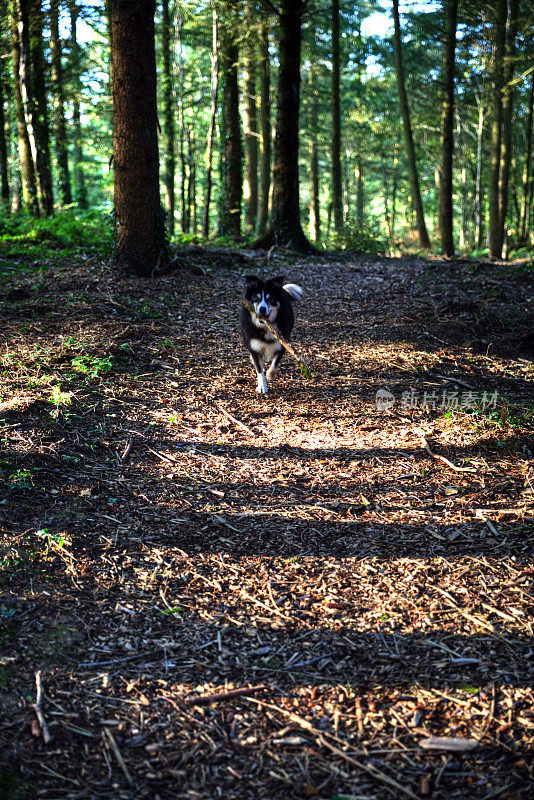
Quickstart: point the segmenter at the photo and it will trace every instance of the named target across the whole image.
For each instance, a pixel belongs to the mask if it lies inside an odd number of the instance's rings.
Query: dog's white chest
[[[265,361],[271,361],[276,353],[282,349],[282,346],[278,341],[268,342],[253,338],[250,341],[250,348],[255,352],[262,356]]]

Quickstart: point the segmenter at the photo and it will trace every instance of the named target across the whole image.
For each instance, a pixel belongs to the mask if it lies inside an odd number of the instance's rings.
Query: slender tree
[[[256,232],[258,236],[264,235],[267,228],[269,212],[269,199],[271,179],[271,139],[272,135],[271,126],[270,73],[269,48],[269,27],[266,9],[264,7],[259,29],[259,71],[260,93],[260,123],[259,127],[260,143],[260,172],[258,198],[258,212]]]
[[[499,185],[500,173],[503,111],[502,102],[502,93],[504,78],[503,66],[506,34],[507,0],[498,0],[494,9],[493,39],[493,74],[492,78],[493,86],[492,99],[491,154],[489,184],[489,251],[491,259],[501,258],[502,254],[503,239],[499,203]]]
[[[8,144],[6,138],[5,103],[5,85],[3,64],[0,64],[0,196],[2,205],[6,211],[9,208],[10,194],[8,171]]]
[[[426,249],[430,248],[430,243],[424,217],[415,152],[409,107],[405,88],[404,69],[402,55],[402,46],[398,0],[393,0],[394,35],[393,40],[394,44],[395,66],[400,107],[403,120],[408,166],[412,195],[412,201],[416,216],[420,245]]]
[[[162,0],[162,79],[161,84],[163,115],[164,149],[164,169],[165,207],[168,217],[168,226],[170,234],[174,234],[175,214],[175,159],[174,142],[175,138],[173,81],[171,55],[171,28],[169,8],[169,0]]]
[[[445,257],[450,258],[454,256],[453,221],[453,158],[454,140],[453,129],[454,107],[454,83],[456,36],[458,0],[444,0],[443,9],[445,24],[445,33],[443,46],[442,69],[442,83],[441,146],[440,197],[439,202],[440,230],[442,245],[442,252]]]
[[[334,226],[337,236],[343,233],[343,202],[341,156],[341,123],[340,100],[340,17],[339,0],[332,0],[332,70],[331,74],[332,82],[331,90],[332,104],[332,141],[331,148],[332,170],[332,198],[334,221]]]
[[[302,30],[302,17],[306,4],[306,0],[281,0],[279,7],[279,65],[277,91],[277,110],[274,152],[272,215],[272,226],[263,238],[256,242],[256,247],[269,247],[275,244],[289,246],[305,253],[313,249],[303,233],[300,217],[298,164],[299,138],[300,72]]]
[[[223,112],[222,116],[223,140],[223,149],[221,161],[222,176],[224,189],[220,225],[221,231],[238,239],[241,232],[241,209],[243,189],[242,184],[242,143],[239,108],[238,71],[239,50],[236,32],[237,26],[237,3],[233,0],[227,0],[226,12],[221,25],[220,47],[223,90]]]
[[[155,0],[111,0],[111,15],[113,50],[113,92],[114,138],[113,146],[116,261],[118,267],[128,273],[146,277],[152,273],[164,255],[164,233],[159,194],[155,44],[154,39]]]
[[[504,59],[504,80],[502,102],[502,128],[499,173],[499,224],[502,238],[501,251],[504,243],[508,203],[508,195],[510,168],[512,153],[512,122],[514,91],[513,78],[516,60],[515,55],[518,20],[519,0],[509,0],[508,9],[508,16],[506,28],[506,41]]]
[[[522,178],[522,189],[520,219],[520,239],[521,243],[525,243],[527,234],[527,225],[530,183],[532,179],[531,169],[533,124],[534,98],[534,70],[531,77],[531,84],[528,103],[528,113],[526,122],[525,137],[525,143],[523,167]]]
[[[18,154],[21,176],[22,199],[27,209],[36,217],[39,213],[39,207],[37,199],[37,191],[34,164],[27,130],[21,91],[20,76],[20,45],[18,21],[18,4],[14,1],[11,5],[12,66],[13,74],[13,92],[17,129]]]
[[[68,146],[64,106],[64,94],[61,43],[59,32],[59,0],[51,0],[50,9],[50,37],[51,59],[51,77],[54,90],[53,101],[53,121],[59,192],[59,201],[62,206],[69,205],[72,201],[68,155]]]
[[[315,243],[320,239],[320,213],[319,190],[319,165],[317,139],[319,108],[318,90],[316,68],[316,58],[315,35],[312,31],[310,51],[308,81],[310,97],[309,112],[309,134],[310,138],[309,151],[310,195],[309,226],[310,238]]]
[[[211,93],[210,116],[210,124],[208,134],[206,154],[206,190],[204,207],[203,228],[203,236],[207,238],[209,235],[209,220],[212,186],[212,172],[214,141],[217,117],[217,103],[218,93],[219,71],[218,36],[218,20],[216,3],[212,0],[212,38],[211,61]]]
[[[244,101],[244,132],[245,154],[245,181],[244,186],[245,208],[245,222],[250,229],[254,228],[256,222],[258,207],[258,135],[256,85],[256,40],[257,34],[254,17],[254,3],[250,0],[245,1],[245,26],[247,34],[244,46],[243,69]]]
[[[53,212],[53,197],[48,140],[48,117],[46,107],[46,96],[44,88],[44,73],[45,69],[42,40],[42,12],[40,0],[18,0],[18,25],[20,49],[19,68],[19,78],[26,125],[37,182],[39,208],[41,213],[50,216]]]
[[[72,122],[74,137],[74,162],[73,166],[74,178],[74,193],[76,202],[80,208],[85,209],[88,203],[83,164],[82,132],[80,108],[81,85],[80,74],[80,50],[77,40],[77,31],[78,9],[76,0],[69,0],[70,28],[71,70],[72,74],[71,79],[73,87],[72,110]],[[109,40],[111,43],[111,32]],[[112,69],[110,66],[110,74]]]

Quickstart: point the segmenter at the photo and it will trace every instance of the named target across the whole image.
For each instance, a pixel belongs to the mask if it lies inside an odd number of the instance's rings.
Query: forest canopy
[[[380,252],[431,248],[450,257],[457,253],[500,257],[532,246],[533,4],[524,0],[475,3],[464,0],[419,3],[349,2],[310,0],[218,0],[194,2],[131,0],[127,2],[83,3],[76,0],[3,0],[0,48],[0,154],[3,234],[25,231],[34,219],[57,217],[62,234],[81,220],[88,220],[87,236],[114,226],[119,251],[126,210],[147,197],[147,209],[132,212],[150,217],[150,269],[164,256],[165,242],[218,241],[343,247]],[[151,156],[131,151],[134,167],[121,167],[121,123],[134,148],[147,146],[136,127],[140,119],[151,136]],[[152,89],[140,85],[153,71],[156,89],[152,109]],[[122,104],[118,95],[128,79],[138,90],[127,89]],[[121,183],[127,172],[134,205]],[[121,52],[121,31],[133,34]],[[124,67],[131,78],[113,78]],[[143,172],[145,160],[154,164]]]

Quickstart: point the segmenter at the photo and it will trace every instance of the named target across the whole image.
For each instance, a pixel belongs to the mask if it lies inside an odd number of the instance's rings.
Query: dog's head
[[[274,323],[281,304],[283,288],[284,277],[280,276],[264,281],[255,276],[246,276],[245,281],[245,299],[251,303],[257,316],[265,318]]]

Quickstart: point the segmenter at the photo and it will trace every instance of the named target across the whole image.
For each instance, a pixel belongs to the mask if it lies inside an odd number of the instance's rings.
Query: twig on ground
[[[205,694],[194,697],[187,698],[185,702],[188,705],[204,705],[216,702],[225,701],[237,697],[249,695],[258,692],[267,690],[269,687],[265,685],[259,685],[252,687],[247,687],[211,694]]]
[[[112,750],[129,784],[132,785],[134,781],[127,767],[113,735],[111,731],[105,726],[104,731],[108,738]]]
[[[133,437],[130,437],[125,447],[125,448],[121,454],[120,457],[123,462],[126,461],[131,451],[133,443]]]
[[[468,472],[473,473],[477,471],[474,468],[468,467],[458,467],[445,457],[441,455],[433,453],[430,448],[429,444],[424,436],[419,436],[419,439],[422,445],[431,457],[444,463],[450,468],[455,471],[460,472]]]
[[[302,376],[308,379],[312,377],[310,369],[305,362],[296,352],[290,343],[281,333],[278,329],[277,326],[264,317],[258,317],[261,321],[282,345],[298,363]],[[254,308],[250,302],[245,299],[243,301],[244,307],[252,314],[256,314]]]
[[[216,408],[225,416],[237,426],[248,434],[254,438],[258,435],[250,428],[235,417],[231,414],[222,406],[216,403],[215,404]]]
[[[47,744],[51,741],[51,736],[41,708],[42,698],[41,672],[40,670],[35,673],[36,687],[36,700],[32,707],[33,707],[41,730],[44,743]]]

